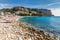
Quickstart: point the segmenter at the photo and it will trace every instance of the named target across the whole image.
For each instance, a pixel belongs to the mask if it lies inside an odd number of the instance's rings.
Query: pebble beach
[[[51,36],[50,37],[49,33],[45,34],[44,31],[40,30],[40,31],[35,30],[35,28],[30,27],[27,25],[21,22],[17,21],[19,18],[22,18],[22,16],[0,16],[0,40],[57,40],[56,36],[55,35]],[[59,39],[58,38],[58,40],[59,40]]]

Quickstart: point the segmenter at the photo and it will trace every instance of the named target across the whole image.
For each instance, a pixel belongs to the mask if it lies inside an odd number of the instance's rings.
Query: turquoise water
[[[48,16],[44,17],[40,17],[36,16],[34,17],[24,17],[20,19],[19,20],[30,24],[37,28],[43,29],[47,31],[49,31],[53,33],[56,33],[60,34],[60,17],[55,16],[51,17],[46,17]]]

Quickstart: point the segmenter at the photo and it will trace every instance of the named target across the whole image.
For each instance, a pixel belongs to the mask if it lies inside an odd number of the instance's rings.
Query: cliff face
[[[52,16],[51,10],[45,9],[40,9],[37,11],[40,11],[44,14],[42,15]]]
[[[0,20],[2,20],[2,21],[0,21],[0,40],[57,40],[55,35],[55,36],[54,35],[52,36],[52,35],[50,35],[48,33],[46,34],[44,33],[44,31],[40,30],[40,31],[37,31],[35,28],[30,27],[28,25],[25,25],[24,23],[21,22],[17,22],[17,21],[10,21],[9,19],[13,19],[14,20],[13,18],[14,18],[15,16],[12,17],[12,16],[9,16],[9,17],[7,16],[6,18],[5,17],[0,17]],[[8,17],[8,18],[7,17]],[[5,19],[4,19],[5,18]],[[8,19],[8,20],[7,20]]]
[[[23,16],[52,16],[52,14],[50,10],[46,9],[36,9],[32,8],[20,7],[14,7],[10,9],[1,9],[5,11],[1,11],[5,13],[3,14],[9,14],[9,16],[11,14]],[[10,14],[9,13],[10,11]],[[0,14],[1,14],[1,13],[0,12]]]

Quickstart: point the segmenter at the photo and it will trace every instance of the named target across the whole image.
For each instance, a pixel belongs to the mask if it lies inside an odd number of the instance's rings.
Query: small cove
[[[24,17],[18,20],[22,22],[23,22],[28,25],[30,26],[30,25],[34,27],[40,29],[38,28],[43,29],[47,31],[50,31],[52,33],[60,34],[60,17],[58,16],[54,16],[50,17],[48,16],[44,17],[46,16],[40,17],[42,16],[38,17],[40,16],[28,16],[30,17],[26,16],[28,17]]]

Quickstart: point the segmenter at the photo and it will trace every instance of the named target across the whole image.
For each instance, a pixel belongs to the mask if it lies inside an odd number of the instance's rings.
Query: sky
[[[46,9],[50,9],[53,15],[54,14],[56,16],[60,16],[60,0],[0,0],[0,9],[5,8],[10,8],[16,6],[22,6],[32,8],[39,8],[42,9],[40,8]]]

